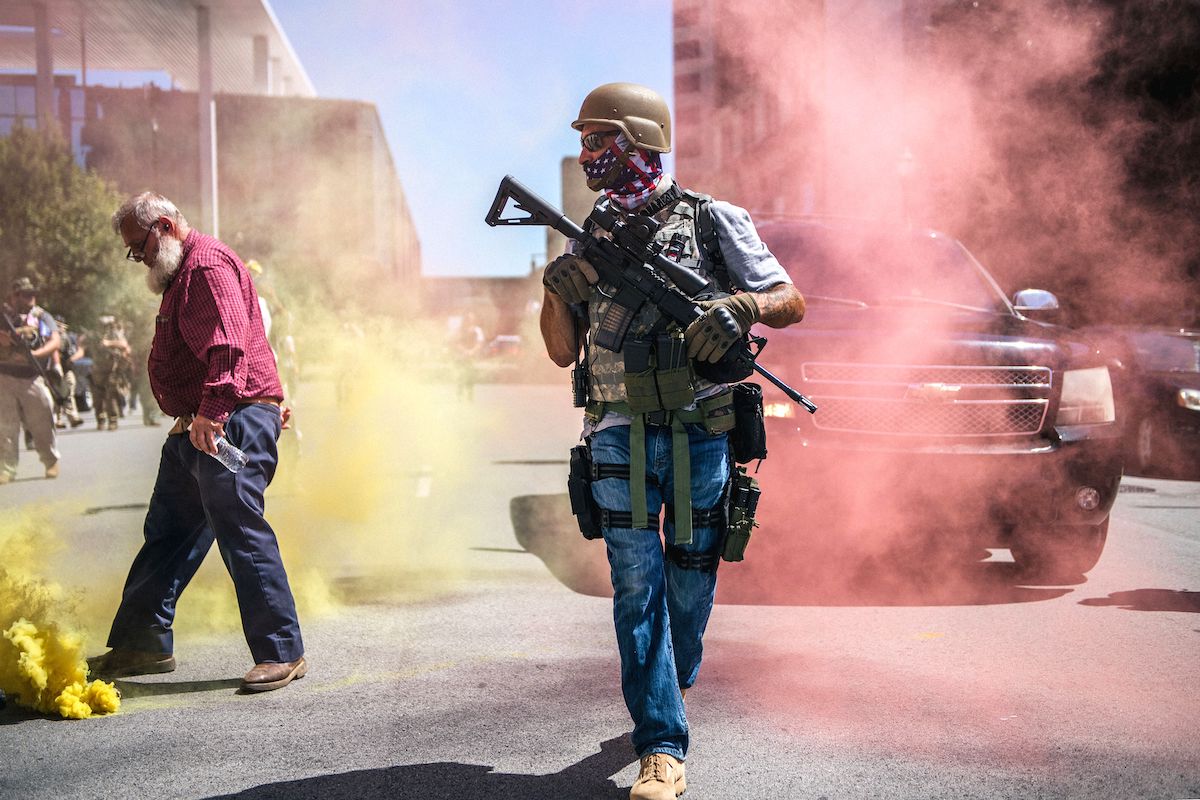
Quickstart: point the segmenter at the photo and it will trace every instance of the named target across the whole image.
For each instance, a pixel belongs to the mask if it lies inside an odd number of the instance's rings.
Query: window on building
[[[691,74],[677,75],[675,89],[677,93],[683,94],[690,93],[698,93],[701,89],[701,75],[696,72]]]

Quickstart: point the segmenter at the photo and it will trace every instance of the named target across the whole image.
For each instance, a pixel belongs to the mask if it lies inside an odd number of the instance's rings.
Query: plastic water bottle
[[[217,454],[211,455],[231,472],[236,473],[247,464],[248,459],[244,452],[230,443],[222,436],[215,439]]]

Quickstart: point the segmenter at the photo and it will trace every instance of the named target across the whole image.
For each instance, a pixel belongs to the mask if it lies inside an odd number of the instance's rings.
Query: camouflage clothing
[[[588,343],[586,357],[590,372],[592,400],[608,402],[624,401],[626,397],[624,357],[622,353],[609,351],[595,344],[600,322],[612,303],[602,292],[600,286],[593,286],[588,304],[589,322]],[[686,195],[677,202],[660,211],[655,218],[661,225],[654,240],[665,247],[675,239],[675,248],[682,246],[681,256],[672,259],[711,280],[714,276],[714,267],[702,251],[696,229],[696,199]],[[630,328],[626,338],[638,338],[646,334],[660,318],[658,311],[648,306],[640,311]],[[704,396],[712,392],[713,384],[693,374],[692,383],[698,396]],[[608,236],[604,231],[596,231],[597,236]],[[668,181],[663,184],[664,189],[672,184]]]

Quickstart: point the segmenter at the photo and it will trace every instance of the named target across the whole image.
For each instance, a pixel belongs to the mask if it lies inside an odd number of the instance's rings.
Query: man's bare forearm
[[[760,321],[769,327],[782,328],[800,321],[805,314],[805,301],[800,292],[790,282],[776,285],[768,289],[753,293],[754,298],[760,309]]]

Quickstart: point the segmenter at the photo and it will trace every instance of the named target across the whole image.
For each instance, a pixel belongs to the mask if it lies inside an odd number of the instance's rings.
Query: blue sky
[[[633,81],[654,87],[672,102],[671,0],[582,2],[578,0],[471,0],[445,3],[375,0],[274,0],[272,7],[321,97],[369,101],[377,105],[420,238],[425,273],[436,275],[527,275],[532,255],[544,252],[544,228],[490,228],[482,222],[502,176],[512,174],[552,203],[560,202],[559,159],[578,155],[578,134],[569,128],[585,95],[593,86],[612,81]]]

